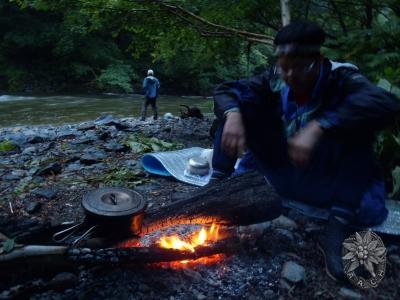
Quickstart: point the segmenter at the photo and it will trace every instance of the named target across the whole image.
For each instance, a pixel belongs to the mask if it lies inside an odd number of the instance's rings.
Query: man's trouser
[[[245,126],[247,145],[257,162],[257,167],[268,180],[276,189],[281,196],[304,202],[314,206],[331,208],[332,214],[349,219],[356,215],[354,222],[366,225],[379,224],[386,218],[387,212],[384,203],[386,195],[383,181],[380,176],[379,169],[373,154],[371,141],[361,141],[355,142],[341,141],[334,137],[324,136],[314,151],[309,166],[305,168],[298,168],[293,165],[288,155],[288,147],[281,120],[279,115],[252,103],[241,104],[241,110]],[[222,131],[224,123],[222,122],[216,136],[213,158],[213,168],[222,172],[232,172],[235,161],[224,154],[220,148]]]
[[[156,102],[157,98],[153,98],[145,97],[145,99],[142,105],[141,115],[141,119],[144,120],[145,120],[147,111],[147,106],[150,105],[151,105],[153,112],[154,119],[155,121],[158,117],[157,107]]]

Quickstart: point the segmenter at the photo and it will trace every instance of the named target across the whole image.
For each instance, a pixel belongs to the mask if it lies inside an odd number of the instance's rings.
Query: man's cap
[[[147,71],[147,75],[153,75],[154,74],[153,70],[150,69]]]
[[[282,28],[277,34],[274,40],[274,43],[276,47],[276,55],[297,54],[319,54],[321,45],[324,43],[326,35],[323,29],[317,25],[312,23],[306,22],[302,22],[298,21],[289,24]]]

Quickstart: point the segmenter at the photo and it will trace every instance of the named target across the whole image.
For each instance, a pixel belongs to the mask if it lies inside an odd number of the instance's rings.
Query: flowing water
[[[111,114],[115,117],[139,117],[143,100],[143,96],[139,95],[122,95],[108,94],[106,95],[89,95],[82,96],[76,95],[28,96],[6,95],[0,96],[0,127],[7,127],[21,125],[55,124],[76,123],[88,120],[93,120],[103,114]],[[179,116],[181,109],[184,110],[180,105],[196,106],[200,108],[203,113],[212,113],[212,100],[201,97],[160,96],[157,101],[159,117],[168,112]],[[152,115],[151,105],[149,106],[147,112],[147,117]]]

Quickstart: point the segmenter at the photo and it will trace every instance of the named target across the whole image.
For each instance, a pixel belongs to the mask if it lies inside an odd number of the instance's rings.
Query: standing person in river
[[[144,80],[143,83],[143,87],[145,95],[145,99],[142,106],[141,115],[141,120],[145,122],[146,118],[147,106],[151,105],[153,112],[153,117],[155,121],[158,118],[157,107],[156,103],[160,86],[159,80],[155,77],[154,78],[154,74],[153,70],[149,69],[147,72],[147,76]]]
[[[278,32],[274,40],[277,62],[274,67],[255,77],[225,83],[217,87],[214,94],[215,113],[222,122],[216,136],[213,166],[222,175],[232,173],[235,160],[247,148],[251,151],[246,153],[255,158],[258,169],[276,189],[280,195],[315,206],[329,208],[330,216],[324,232],[319,239],[318,245],[324,256],[327,273],[332,279],[345,280],[341,256],[342,242],[349,236],[351,225],[370,226],[381,223],[388,214],[385,204],[386,195],[382,176],[373,152],[373,142],[376,130],[381,129],[397,116],[400,110],[399,103],[395,96],[372,84],[354,65],[330,61],[321,54],[320,49],[325,39],[325,33],[319,26],[309,23],[297,22],[288,25]]]

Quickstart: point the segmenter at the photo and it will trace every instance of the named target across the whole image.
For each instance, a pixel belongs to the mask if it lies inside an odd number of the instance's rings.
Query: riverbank
[[[140,117],[143,100],[143,95],[135,94],[70,94],[62,95],[58,94],[54,95],[45,94],[43,95],[6,95],[0,96],[0,127],[50,124],[54,125],[73,124],[96,119],[99,115],[106,114],[111,114],[117,118]],[[185,110],[181,105],[186,105],[191,107],[196,106],[205,114],[212,113],[213,107],[212,100],[195,96],[184,97],[178,96],[161,95],[157,101],[159,116],[168,112],[178,116]],[[148,115],[151,115],[151,106],[148,109]]]
[[[330,299],[335,298],[358,299],[395,299],[400,292],[398,285],[400,270],[399,245],[395,243],[386,244],[389,257],[385,279],[376,290],[360,291],[350,286],[334,282],[324,274],[322,257],[316,247],[316,240],[323,227],[322,223],[308,219],[292,211],[285,211],[286,216],[264,226],[262,237],[244,245],[239,253],[223,258],[215,264],[204,264],[184,265],[177,268],[170,265],[158,266],[115,267],[83,266],[45,271],[18,269],[6,274],[0,270],[0,298],[10,298],[16,290],[26,288],[41,282],[41,287],[29,290],[27,297],[31,299],[163,299]],[[102,186],[116,186],[136,189],[146,197],[151,208],[161,208],[165,205],[181,198],[198,188],[164,177],[152,176],[144,171],[139,162],[143,153],[137,146],[137,141],[146,146],[168,150],[198,146],[208,148],[213,144],[209,134],[212,118],[201,119],[172,117],[153,121],[150,117],[144,123],[135,118],[115,118],[111,116],[104,116],[94,121],[60,126],[21,126],[0,129],[0,141],[8,140],[16,147],[0,154],[0,233],[6,228],[15,233],[16,229],[10,225],[23,220],[32,224],[49,222],[55,224],[66,221],[80,222],[85,215],[81,205],[82,196],[89,191]]]

